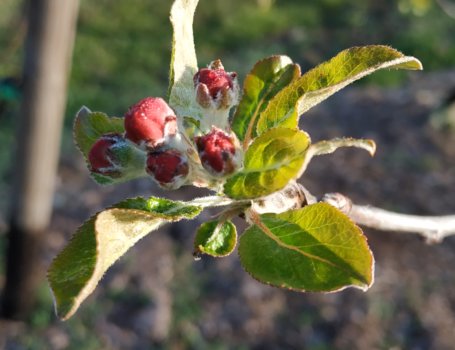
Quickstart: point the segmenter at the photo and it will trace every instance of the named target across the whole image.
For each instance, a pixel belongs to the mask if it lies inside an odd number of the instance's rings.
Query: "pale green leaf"
[[[260,117],[257,128],[258,135],[270,128],[281,125],[289,120],[296,121],[298,116],[310,109],[341,89],[355,81],[378,70],[389,68],[394,69],[403,69],[418,70],[423,69],[420,61],[413,57],[405,56],[398,51],[387,46],[373,45],[361,47],[354,47],[343,51],[330,60],[320,65],[304,74],[285,88],[272,99]]]
[[[316,156],[330,154],[334,152],[339,148],[346,147],[353,147],[363,149],[370,153],[371,156],[374,156],[376,149],[376,145],[374,141],[370,139],[339,138],[333,139],[320,141],[310,145],[306,155],[304,164],[300,172],[300,175],[305,171],[309,163],[315,155]]]
[[[245,79],[243,87],[243,92],[241,100],[237,108],[233,118],[232,125],[233,130],[241,141],[246,140],[247,145],[249,140],[257,136],[256,131],[256,126],[257,120],[260,114],[265,108],[268,102],[282,89],[292,81],[300,76],[300,69],[298,65],[292,63],[292,60],[286,56],[272,56],[257,62]]]
[[[194,43],[193,32],[193,25],[194,13],[199,0],[175,0],[171,9],[170,19],[173,29],[173,44],[170,69],[170,93],[169,102],[179,115],[184,115],[195,102],[195,95],[193,77],[198,70],[197,60]]]
[[[74,235],[70,242],[54,260],[51,265],[48,272],[48,278],[53,295],[57,314],[64,320],[72,316],[84,300],[92,293],[99,281],[110,266],[138,241],[150,232],[168,222],[192,218],[200,212],[203,208],[191,205],[184,209],[184,202],[174,202],[153,197],[147,200],[138,198],[121,202],[113,207],[97,214],[81,226]]]
[[[100,112],[91,112],[87,107],[82,107],[76,116],[73,129],[75,142],[83,155],[87,163],[87,167],[90,169],[88,162],[88,154],[92,146],[101,136],[112,133],[117,134],[124,134],[124,118],[113,117],[109,117],[105,114]],[[119,166],[118,171],[108,175],[91,172],[91,176],[98,184],[107,185],[120,183],[146,175],[145,168],[146,154],[129,141],[123,139],[123,142],[119,142],[111,151],[115,157],[116,162]]]
[[[373,256],[367,244],[366,238],[359,227],[354,224],[351,220],[337,209],[326,203],[317,203],[304,208],[279,214],[252,214],[252,219],[255,224],[242,235],[239,245],[239,253],[242,265],[248,273],[261,282],[275,286],[299,291],[326,292],[338,291],[347,287],[354,287],[366,290],[372,285],[374,265]]]
[[[202,224],[198,229],[194,241],[194,255],[198,256],[201,254],[205,254],[217,257],[221,257],[229,255],[234,250],[237,239],[237,234],[235,225],[230,220],[222,221],[214,220]]]
[[[227,196],[237,199],[256,198],[261,197],[282,189],[287,185],[290,180],[296,178],[304,162],[305,155],[310,144],[310,138],[305,132],[292,129],[280,128],[276,128],[268,131],[257,138],[253,142],[247,150],[244,159],[244,168],[232,177],[228,178],[224,186],[224,192]]]
[[[102,135],[110,133],[116,133],[120,134],[124,133],[124,119],[117,117],[109,117],[105,114],[101,112],[91,112],[87,107],[82,107],[76,115],[73,127],[74,139],[76,144],[86,159],[89,152],[92,146]]]

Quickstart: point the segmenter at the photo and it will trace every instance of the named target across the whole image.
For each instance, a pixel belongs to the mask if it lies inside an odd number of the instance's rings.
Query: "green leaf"
[[[298,210],[291,211],[280,214],[271,214],[257,215],[252,218],[255,224],[242,235],[239,245],[239,252],[241,263],[247,272],[260,282],[283,288],[299,291],[326,292],[338,291],[347,287],[354,287],[366,290],[372,285],[374,265],[373,256],[368,246],[367,241],[360,228],[353,223],[350,219],[331,205],[324,203],[317,203]]]
[[[376,149],[376,145],[374,141],[370,139],[339,138],[328,140],[324,140],[310,145],[306,155],[304,164],[301,169],[300,174],[302,174],[306,169],[309,163],[315,155],[316,156],[334,153],[338,148],[345,147],[353,147],[363,149],[369,152],[371,156],[374,156]]]
[[[201,206],[190,204],[191,202],[174,201],[165,198],[151,197],[147,199],[142,197],[138,197],[124,200],[114,206],[115,208],[128,209],[134,209],[146,211],[162,218],[171,220],[175,218],[182,218],[191,219],[197,216],[202,210]]]
[[[214,221],[210,221],[202,224],[197,231],[194,242],[194,255],[197,256],[201,254],[207,254],[216,257],[221,257],[229,255],[234,250],[237,239],[237,234],[235,225],[230,221],[220,221],[216,220]]]
[[[329,61],[325,62],[304,74],[286,87],[271,100],[258,121],[257,130],[259,134],[270,128],[281,125],[285,122],[297,120],[298,116],[310,109],[341,89],[355,81],[378,70],[388,68],[418,70],[423,69],[420,61],[413,57],[407,56],[387,46],[372,45],[361,47],[354,47],[343,51]]]
[[[112,133],[117,133],[121,134],[124,133],[124,119],[117,117],[109,117],[105,114],[101,112],[92,112],[86,107],[82,107],[76,115],[73,128],[74,138],[76,144],[86,159],[89,151],[98,138],[105,134]]]
[[[224,193],[231,198],[239,199],[256,198],[261,197],[282,189],[287,185],[289,181],[297,177],[304,162],[305,155],[310,144],[310,138],[305,132],[297,130],[282,128],[276,128],[268,131],[255,139],[245,153],[243,170],[233,176],[228,178],[224,186]]]
[[[309,152],[311,152],[312,156],[331,154],[339,148],[344,147],[354,147],[363,149],[369,152],[371,156],[374,156],[376,149],[376,145],[374,140],[368,139],[340,138],[334,138],[336,139],[326,140],[320,141],[311,145]]]
[[[195,102],[195,95],[193,77],[198,70],[197,58],[194,45],[193,30],[193,23],[194,13],[199,0],[175,0],[171,9],[170,19],[173,29],[173,44],[170,69],[169,103],[176,111],[178,115],[184,115]]]
[[[272,56],[257,62],[245,79],[243,89],[243,95],[234,115],[232,125],[233,130],[241,141],[246,140],[247,145],[250,139],[256,137],[256,125],[258,117],[265,108],[270,100],[282,89],[292,81],[300,76],[300,69],[298,65],[292,63],[292,60],[286,56]]]
[[[92,293],[99,281],[110,266],[138,241],[150,232],[169,222],[184,219],[190,219],[197,215],[203,208],[191,205],[185,206],[185,202],[175,202],[168,200],[153,197],[147,200],[142,198],[123,201],[111,208],[101,212],[91,218],[78,229],[67,246],[63,250],[53,261],[48,272],[48,278],[53,295],[57,314],[61,319],[66,320],[74,314],[84,299]]]
[[[88,162],[88,153],[95,142],[102,136],[109,133],[124,134],[124,118],[113,117],[109,117],[105,114],[100,112],[91,112],[87,107],[82,107],[76,116],[73,129],[75,142],[86,160],[88,168],[90,169]],[[111,175],[107,175],[91,172],[91,176],[98,184],[105,185],[115,184],[123,182],[146,175],[145,169],[146,153],[142,151],[129,141],[125,140],[119,143],[111,150],[114,156],[117,164],[121,165],[118,170]]]

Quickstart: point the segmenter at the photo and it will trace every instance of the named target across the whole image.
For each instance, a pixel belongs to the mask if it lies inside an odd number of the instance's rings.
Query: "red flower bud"
[[[214,176],[224,176],[233,172],[237,168],[236,153],[236,149],[233,137],[230,136],[220,129],[213,127],[210,133],[200,137],[196,137],[195,140],[202,166]]]
[[[120,144],[125,142],[125,140],[121,135],[112,133],[101,136],[93,145],[90,150],[88,154],[88,159],[90,166],[90,170],[93,172],[108,176],[115,177],[121,175],[120,166],[114,151],[112,149]]]
[[[177,127],[176,117],[174,112],[162,98],[146,97],[131,107],[125,115],[124,123],[126,132],[126,138],[140,145],[144,144],[151,148],[158,146],[165,141],[166,136],[176,135]]]
[[[236,102],[238,93],[238,84],[236,79],[237,75],[235,72],[230,73],[226,72],[220,60],[216,60],[211,63],[208,68],[202,68],[196,73],[193,79],[196,90],[196,100],[202,107],[206,108],[223,109],[229,108]]]
[[[201,68],[194,78],[196,84],[200,83],[206,85],[212,98],[215,99],[221,90],[228,88],[233,88],[233,80],[231,76],[222,69],[215,69]]]
[[[177,188],[184,184],[184,182],[189,172],[189,166],[186,157],[178,151],[174,149],[168,149],[166,150],[162,149],[160,150],[156,150],[148,153],[147,157],[146,168],[147,172],[162,186],[168,188]]]

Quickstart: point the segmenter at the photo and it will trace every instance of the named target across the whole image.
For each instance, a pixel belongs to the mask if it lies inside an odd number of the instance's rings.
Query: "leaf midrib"
[[[271,80],[271,82],[267,88],[260,93],[260,99],[259,99],[253,114],[248,125],[248,126],[243,143],[243,148],[245,151],[248,147],[251,140],[251,137],[253,133],[253,128],[256,123],[257,118],[260,110],[262,106],[266,101],[266,97],[280,79],[283,71],[287,66],[281,69],[276,73],[275,78]]]
[[[354,270],[347,270],[346,268],[321,257],[304,251],[294,246],[289,245],[280,240],[262,221],[257,213],[252,213],[251,218],[254,223],[270,238],[279,246],[296,252],[310,259],[317,260],[321,262],[336,268],[343,271],[349,275],[353,275],[358,281],[368,285],[368,281],[365,280],[361,274]]]

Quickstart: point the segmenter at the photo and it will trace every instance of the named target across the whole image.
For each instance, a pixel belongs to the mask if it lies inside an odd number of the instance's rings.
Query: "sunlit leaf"
[[[192,26],[193,24],[194,13],[199,0],[176,0],[173,4],[171,10],[170,18],[173,29],[172,54],[171,58],[170,73],[169,102],[179,115],[186,115],[190,106],[194,105],[195,97],[193,78],[198,69],[197,58],[194,45],[193,30]]]
[[[387,46],[373,45],[361,47],[354,47],[341,52],[329,61],[325,62],[304,74],[286,87],[271,100],[258,121],[257,130],[259,134],[270,128],[278,126],[290,120],[297,120],[298,116],[310,109],[341,89],[355,81],[378,70],[389,68],[394,69],[403,69],[418,70],[423,69],[420,61],[413,57],[405,56],[398,51]]]
[[[339,138],[333,139],[320,141],[310,145],[306,155],[304,164],[300,172],[300,175],[305,171],[309,163],[315,155],[316,156],[334,153],[338,148],[347,147],[353,147],[363,149],[370,153],[371,156],[374,156],[376,149],[376,145],[374,141],[370,139]]]
[[[226,221],[220,221],[216,220],[203,223],[198,229],[194,241],[194,252],[195,256],[199,256],[201,254],[207,254],[216,257],[222,257],[230,254],[234,250],[237,239],[237,235],[236,228],[232,222],[228,220]]]
[[[198,215],[201,211],[201,206],[190,204],[189,202],[175,201],[164,198],[154,197],[144,198],[140,197],[123,200],[114,206],[115,208],[130,209],[136,209],[149,212],[164,219],[184,218],[191,219]]]
[[[91,170],[88,161],[88,154],[91,148],[100,137],[107,134],[124,134],[124,119],[116,117],[109,117],[105,114],[100,112],[91,112],[85,106],[77,113],[73,130],[76,144],[82,153],[87,163],[87,167]],[[117,163],[122,165],[121,170],[110,174],[103,174],[91,172],[92,177],[98,184],[105,185],[116,184],[146,175],[145,168],[145,162],[146,154],[129,141],[122,139],[124,141],[119,142],[110,150],[115,156]]]
[[[74,235],[69,243],[53,261],[48,272],[48,278],[55,302],[56,311],[60,318],[66,320],[74,314],[82,302],[92,293],[99,281],[110,266],[138,241],[150,232],[169,222],[194,218],[203,208],[191,205],[185,206],[185,202],[175,202],[168,200],[153,197],[149,199],[138,198],[124,201],[94,216],[81,226]]]
[[[290,180],[294,179],[298,174],[304,162],[305,155],[310,144],[309,136],[305,132],[297,130],[282,128],[274,128],[263,134],[254,140],[245,153],[244,164],[244,169],[233,176],[228,178],[224,186],[224,193],[230,197],[235,199],[256,198],[264,196],[284,188]]]
[[[109,117],[105,114],[101,112],[91,112],[87,107],[82,107],[77,114],[74,123],[73,130],[75,143],[86,159],[89,151],[93,145],[103,134],[114,133],[122,134],[124,131],[124,119],[117,117]]]
[[[255,224],[246,231],[239,240],[239,253],[242,265],[248,273],[261,282],[275,286],[300,291],[328,292],[340,290],[347,287],[355,287],[364,290],[368,289],[373,283],[373,257],[361,229],[357,226],[345,215],[327,203],[317,203],[301,209],[278,214],[253,215],[252,219]]]
[[[245,141],[246,147],[252,138],[257,137],[256,128],[257,120],[260,114],[265,108],[267,104],[278,92],[292,81],[300,76],[300,69],[298,65],[292,63],[292,60],[286,56],[272,56],[257,62],[245,79],[243,89],[243,95],[234,115],[232,125],[233,130],[241,141]]]

